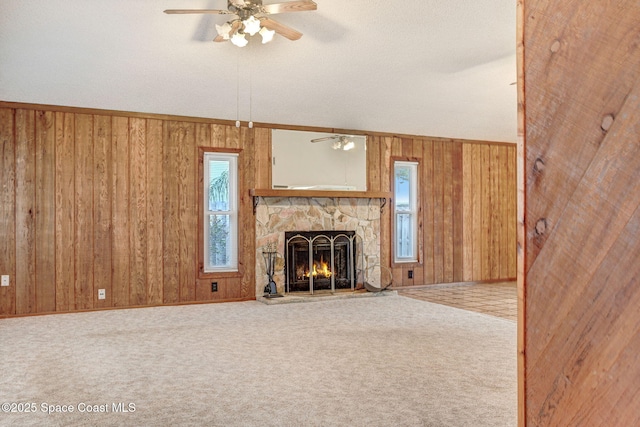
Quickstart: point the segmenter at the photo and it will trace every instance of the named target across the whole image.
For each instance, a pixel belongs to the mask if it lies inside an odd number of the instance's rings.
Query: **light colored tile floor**
[[[500,317],[517,322],[517,293],[516,282],[501,282],[488,284],[468,284],[464,283],[433,285],[418,288],[396,289],[400,295],[422,300]]]

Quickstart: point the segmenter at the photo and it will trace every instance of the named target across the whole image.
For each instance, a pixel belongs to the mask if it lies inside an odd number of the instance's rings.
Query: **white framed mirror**
[[[366,155],[366,136],[344,134],[272,129],[272,189],[343,191],[367,191]]]

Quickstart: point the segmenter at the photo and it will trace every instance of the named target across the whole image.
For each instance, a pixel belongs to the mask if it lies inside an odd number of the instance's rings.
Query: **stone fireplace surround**
[[[256,208],[256,296],[261,297],[264,293],[264,288],[267,283],[267,277],[262,252],[269,244],[274,244],[279,255],[275,267],[274,281],[276,282],[278,293],[283,294],[285,281],[284,271],[285,231],[325,231],[330,230],[347,231],[352,230],[356,233],[358,244],[358,270],[366,270],[378,265],[380,260],[380,201],[376,198],[341,198],[283,197],[262,197]],[[358,274],[358,282],[362,283],[362,274]]]

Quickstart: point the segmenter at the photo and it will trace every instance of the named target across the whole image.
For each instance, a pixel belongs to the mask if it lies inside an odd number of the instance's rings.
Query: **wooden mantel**
[[[368,198],[385,199],[391,196],[391,192],[361,191],[343,191],[321,190],[302,190],[280,189],[250,189],[249,192],[250,196],[257,197],[280,197],[325,198]]]
[[[391,192],[365,191],[341,191],[319,190],[301,190],[279,189],[249,189],[249,195],[253,197],[254,215],[260,197],[270,197],[285,198],[289,197],[312,198],[359,198],[380,199],[380,207],[381,213],[391,195]]]

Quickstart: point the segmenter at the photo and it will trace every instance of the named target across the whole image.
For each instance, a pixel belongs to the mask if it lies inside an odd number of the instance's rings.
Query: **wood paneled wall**
[[[524,219],[526,255],[523,254],[525,312],[523,385],[525,410],[520,425],[543,426],[640,426],[640,246],[640,32],[640,2],[633,0],[570,2],[558,0],[526,0],[524,4],[524,103],[525,167],[526,215]]]
[[[391,191],[392,161],[397,160],[410,160],[419,162],[420,183],[419,241],[419,263],[392,263],[392,222],[390,205],[382,214],[381,241],[385,242],[381,256],[382,264],[391,266],[394,286],[407,286],[442,283],[502,280],[513,280],[516,276],[516,146],[507,144],[427,138],[382,137],[373,135],[369,139],[369,188],[375,191]],[[413,271],[413,277],[409,279],[409,270]]]
[[[0,287],[0,315],[63,312],[112,307],[145,306],[219,300],[238,300],[255,298],[253,240],[251,236],[254,225],[248,189],[254,182],[253,134],[249,129],[213,123],[86,112],[64,109],[4,108],[0,112],[0,271],[11,276],[11,287]],[[204,275],[198,271],[198,202],[200,183],[198,179],[198,147],[241,149],[241,228],[247,232],[241,237],[240,274]],[[98,289],[106,289],[106,300],[97,299]],[[218,281],[218,292],[211,293],[211,281]]]
[[[267,125],[239,128],[222,121],[71,108],[0,103],[0,204],[0,273],[11,275],[11,287],[0,287],[0,316],[124,307],[250,299],[255,297],[255,224],[248,188],[270,188],[271,166],[271,131]],[[420,162],[420,263],[408,265],[391,263],[391,206],[384,208],[381,226],[381,264],[391,268],[396,286],[515,278],[515,146],[508,144],[369,134],[368,185],[371,191],[390,192],[393,159],[412,159]],[[199,263],[200,152],[206,148],[240,150],[241,207],[240,264],[238,274],[202,275]],[[106,289],[106,300],[97,300],[98,289]],[[219,292],[211,293],[211,281],[217,281]],[[408,269],[413,270],[413,278],[408,280]]]

